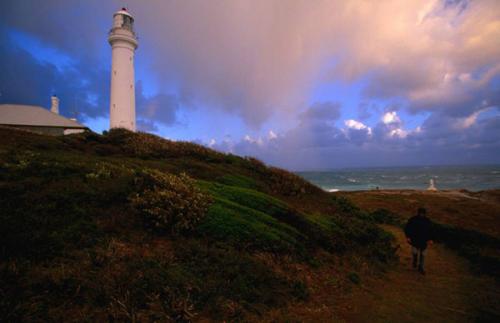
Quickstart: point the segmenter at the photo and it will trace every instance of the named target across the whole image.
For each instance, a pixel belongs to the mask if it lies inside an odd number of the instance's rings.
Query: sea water
[[[434,179],[436,188],[440,190],[461,189],[466,189],[472,191],[477,191],[489,189],[500,189],[500,165],[492,166],[429,166],[407,167],[366,168],[350,169],[342,169],[327,171],[317,171],[297,172],[298,175],[328,191],[346,191],[363,190],[384,189],[414,189],[423,190],[428,188],[430,179]]]

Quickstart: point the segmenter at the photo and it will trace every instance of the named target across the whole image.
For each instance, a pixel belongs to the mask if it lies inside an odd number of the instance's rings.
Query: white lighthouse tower
[[[134,23],[134,19],[125,7],[113,14],[113,26],[109,33],[108,41],[112,48],[111,90],[110,97],[110,128],[124,128],[132,131],[136,131],[135,102],[134,59],[134,53],[138,46],[137,38],[133,27]]]

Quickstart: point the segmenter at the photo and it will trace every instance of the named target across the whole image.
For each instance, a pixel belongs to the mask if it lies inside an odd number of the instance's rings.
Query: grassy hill
[[[258,319],[285,308],[314,302],[319,298],[318,284],[332,284],[329,293],[340,295],[362,279],[365,272],[377,271],[393,258],[392,236],[378,227],[371,214],[359,210],[346,200],[325,192],[293,174],[266,165],[255,159],[220,153],[192,143],[168,141],[149,134],[115,130],[100,135],[92,133],[53,137],[1,128],[0,136],[0,321],[62,321],[81,320],[96,321],[241,320]]]

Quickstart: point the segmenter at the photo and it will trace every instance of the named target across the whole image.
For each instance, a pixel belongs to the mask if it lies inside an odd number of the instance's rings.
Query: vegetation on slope
[[[89,133],[60,137],[52,137],[5,129],[0,129],[0,259],[0,321],[37,320],[175,320],[186,321],[198,318],[234,320],[262,315],[271,309],[306,301],[311,295],[304,277],[288,274],[284,264],[292,262],[313,270],[332,257],[360,257],[370,264],[386,263],[394,256],[390,235],[379,229],[371,218],[345,201],[340,201],[297,176],[280,169],[269,167],[255,159],[220,153],[192,143],[170,141],[148,134],[116,130],[101,135]]]

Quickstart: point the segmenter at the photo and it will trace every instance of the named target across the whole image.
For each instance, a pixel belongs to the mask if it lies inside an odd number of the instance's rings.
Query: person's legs
[[[419,258],[418,269],[420,273],[425,274],[424,266],[425,260],[425,256],[426,250],[424,249],[419,249]]]
[[[417,269],[418,255],[419,251],[416,247],[412,246],[411,250],[412,254],[412,260],[413,268]]]

